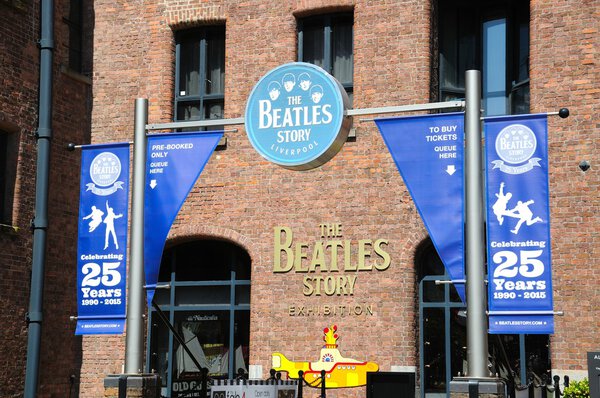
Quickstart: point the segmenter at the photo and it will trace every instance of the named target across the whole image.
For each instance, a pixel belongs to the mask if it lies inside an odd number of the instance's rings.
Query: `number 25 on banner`
[[[533,294],[532,290],[542,291],[546,289],[546,280],[525,280],[508,281],[504,278],[515,278],[519,276],[526,278],[537,278],[544,274],[545,267],[543,262],[537,258],[543,255],[543,250],[521,250],[518,255],[514,252],[506,250],[495,253],[492,258],[493,262],[498,265],[495,269],[493,275],[493,282],[494,298],[499,299],[514,299],[518,296],[512,291],[524,291],[524,296],[518,295],[519,298],[545,298],[545,292],[538,292],[538,294]],[[508,290],[511,294],[500,293]]]
[[[518,269],[514,268],[518,261],[518,257],[517,254],[511,251],[501,251],[493,255],[493,260],[495,264],[501,264],[494,270],[494,277],[507,277],[512,278],[519,274],[524,277],[537,277],[543,274],[544,270],[544,266],[543,262],[537,259],[543,252],[543,250],[522,250],[520,253],[520,265]],[[531,269],[528,268],[531,264]]]
[[[87,263],[83,265],[82,272],[85,276],[82,280],[81,285],[81,289],[84,299],[89,298],[103,298],[122,297],[122,288],[110,289],[91,289],[99,286],[101,284],[105,287],[113,287],[118,286],[121,282],[122,278],[120,270],[121,262],[103,262],[101,267],[98,263]],[[105,304],[109,304],[109,302],[105,302]]]

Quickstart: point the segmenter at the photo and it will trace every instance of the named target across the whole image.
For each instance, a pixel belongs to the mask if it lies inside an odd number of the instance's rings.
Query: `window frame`
[[[15,132],[11,132],[4,129],[0,128],[0,204],[0,225],[9,226],[13,226],[14,222],[13,215],[14,200],[18,162],[19,134]]]
[[[354,87],[354,17],[353,11],[345,12],[317,15],[297,19],[297,28],[298,46],[297,50],[299,62],[308,62],[304,60],[304,32],[306,27],[313,26],[322,26],[323,32],[323,63],[322,68],[335,77],[333,73],[333,68],[335,52],[334,37],[334,30],[336,25],[341,23],[351,21],[352,35],[351,41],[352,47],[352,68],[352,81],[341,81],[338,79],[350,97],[352,98]]]
[[[231,349],[236,343],[236,322],[241,317],[246,316],[250,319],[251,260],[245,251],[235,244],[206,240],[192,240],[166,249],[163,255],[158,285],[168,285],[168,289],[160,289],[156,291],[154,300],[172,325],[176,327],[178,315],[193,312],[201,316],[229,312],[228,349],[228,364],[235,364],[235,350]],[[166,328],[153,306],[148,311],[148,323],[146,365],[148,369],[158,364],[154,354],[156,345],[160,344],[158,328]],[[220,289],[228,289],[228,301],[218,300],[211,301],[199,294],[199,301],[195,303],[188,301],[180,304],[180,294],[201,289]],[[176,340],[171,332],[167,331],[167,364],[165,382],[166,396],[172,397],[173,393],[175,346]],[[198,262],[194,261],[195,270],[189,269],[191,255],[185,250],[202,250],[209,244],[214,247],[219,246],[211,255],[223,260],[221,265],[209,260]],[[236,370],[233,366],[228,365],[228,379],[235,378]],[[217,267],[212,274],[198,271],[202,268],[210,271],[211,267]],[[185,258],[178,261],[178,255]],[[227,266],[228,270],[220,269]],[[199,277],[193,278],[194,274]]]
[[[511,1],[491,1],[484,5],[472,0],[461,0],[450,3],[437,0],[435,9],[437,14],[431,22],[437,24],[432,30],[436,36],[437,52],[434,56],[437,60],[437,89],[433,91],[439,101],[450,99],[463,99],[465,94],[464,79],[460,74],[465,72],[457,69],[461,66],[455,62],[456,71],[453,80],[458,83],[454,86],[445,84],[447,68],[443,55],[444,51],[444,38],[448,35],[445,26],[452,15],[472,21],[476,19],[463,37],[459,31],[465,27],[456,19],[452,33],[456,43],[470,41],[474,55],[471,66],[465,65],[466,69],[475,68],[482,71],[482,94],[485,104],[485,77],[486,73],[484,55],[484,23],[503,18],[505,22],[505,34],[504,39],[506,47],[503,57],[505,64],[504,82],[505,114],[528,113],[530,108],[529,91],[529,24],[525,33],[520,31],[523,22],[529,22],[529,2],[525,4]],[[521,42],[524,38],[528,49],[525,58],[527,72],[525,78],[519,78],[519,72],[521,56]],[[456,44],[455,49],[455,60],[470,58],[460,54],[461,45]],[[517,103],[516,93],[523,94],[526,99],[522,103]],[[464,10],[468,10],[470,17],[465,15]]]
[[[63,17],[63,22],[68,26],[68,66],[69,70],[83,75],[83,8],[86,4],[81,0],[69,0],[69,13],[67,17]]]
[[[435,328],[436,336],[441,339],[444,349],[445,378],[444,382],[445,394],[447,398],[451,396],[449,386],[453,376],[452,367],[453,354],[451,349],[452,345],[452,311],[458,311],[457,315],[466,310],[466,304],[462,303],[456,292],[455,287],[449,283],[444,283],[438,286],[436,280],[449,281],[450,278],[431,240],[427,238],[418,248],[415,256],[416,280],[418,291],[418,313],[419,335],[418,343],[419,367],[419,393],[421,398],[427,398],[428,395],[425,390],[426,378],[429,372],[425,363],[425,347],[429,344],[426,340],[426,311],[437,310],[443,314],[444,326],[443,332]],[[504,344],[501,339],[512,336],[516,336],[519,353],[518,358],[519,372],[513,376],[517,376],[522,384],[533,370],[527,359],[538,348],[549,340],[549,335],[535,334],[501,335],[500,334],[489,335],[488,348],[488,353],[494,358],[494,364],[498,364],[497,357],[491,355],[495,350],[503,351],[500,347]],[[542,359],[546,359],[549,369],[551,364],[550,348],[548,343],[546,354]],[[464,359],[468,358],[465,351]],[[429,290],[427,285],[434,288]],[[444,394],[439,392],[432,394]]]
[[[219,119],[223,118],[225,110],[225,97],[224,82],[221,92],[208,94],[206,88],[208,69],[208,47],[211,35],[216,34],[222,34],[223,46],[222,50],[223,56],[222,69],[223,81],[225,74],[225,51],[226,47],[225,42],[226,36],[225,25],[211,25],[182,30],[175,32],[175,53],[174,98],[173,118],[174,122],[213,119]],[[181,95],[182,91],[181,82],[181,72],[184,68],[182,54],[182,47],[187,39],[193,45],[198,45],[198,92],[196,93]],[[180,108],[186,104],[197,104],[200,111],[199,118],[191,118],[187,119],[179,117]],[[217,103],[221,105],[222,113],[218,118],[206,117],[207,108],[204,107],[210,103]],[[197,34],[197,40],[193,39]]]

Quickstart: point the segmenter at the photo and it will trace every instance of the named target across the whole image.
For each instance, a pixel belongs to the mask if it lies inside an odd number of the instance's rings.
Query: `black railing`
[[[263,381],[255,381],[249,380],[248,374],[243,369],[239,368],[234,380],[214,379],[209,376],[207,368],[201,368],[199,377],[187,379],[190,381],[195,381],[194,387],[189,390],[188,392],[176,395],[181,398],[198,396],[203,397],[210,397],[210,387],[219,383],[225,383],[241,385],[252,384],[274,384],[287,383],[281,380],[281,373],[271,369],[269,377]],[[300,379],[298,382],[298,398],[302,398],[302,376],[300,373]],[[324,382],[321,388],[321,397],[326,398],[324,390]],[[321,375],[324,381],[324,370]]]
[[[508,394],[509,398],[516,398],[518,392],[527,390],[528,394],[528,398],[535,398],[538,391],[541,398],[560,398],[563,396],[563,392],[560,387],[560,376],[556,375],[550,381],[547,375],[541,375],[538,380],[530,373],[526,384],[514,384],[514,378],[510,378],[506,380]],[[565,388],[569,386],[569,377],[565,375],[563,379]]]
[[[303,385],[306,384],[307,386],[314,387],[320,385],[320,398],[326,398],[326,374],[325,370],[321,370],[320,374],[320,378],[316,378],[314,382],[310,383],[304,380],[304,371],[298,371],[299,378],[298,383],[298,393],[297,398],[303,398]]]

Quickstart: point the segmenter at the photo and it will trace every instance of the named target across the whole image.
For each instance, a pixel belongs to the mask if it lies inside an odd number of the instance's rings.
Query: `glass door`
[[[420,359],[421,397],[434,398],[445,398],[449,393],[449,384],[453,376],[466,373],[466,327],[464,305],[460,300],[453,286],[449,284],[436,284],[435,280],[447,280],[446,275],[433,275],[424,277],[419,284]]]

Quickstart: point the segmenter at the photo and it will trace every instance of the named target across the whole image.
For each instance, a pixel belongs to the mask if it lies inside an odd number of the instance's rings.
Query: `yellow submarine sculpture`
[[[354,387],[366,385],[367,372],[376,372],[379,368],[377,364],[372,362],[363,362],[353,359],[343,357],[340,353],[338,349],[337,341],[339,337],[337,333],[337,326],[334,325],[324,329],[324,335],[325,346],[321,349],[319,361],[313,362],[294,362],[287,359],[283,354],[276,352],[272,354],[272,366],[275,371],[280,372],[287,372],[289,378],[300,378],[299,371],[303,372],[303,378],[307,383],[313,387],[321,387],[321,371],[325,370],[325,384],[326,388]]]

